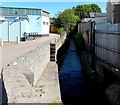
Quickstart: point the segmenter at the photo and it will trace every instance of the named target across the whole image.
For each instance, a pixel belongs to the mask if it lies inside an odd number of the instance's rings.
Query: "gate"
[[[9,29],[8,25],[9,27],[8,22],[4,22],[0,21],[1,31],[1,37],[2,37],[4,42],[8,42],[9,40],[9,32],[8,29]]]
[[[9,22],[9,42],[16,42],[17,38],[16,40],[17,36],[20,36],[20,22]]]
[[[15,22],[3,21],[5,22],[0,21],[1,31],[1,36],[3,37],[3,41],[6,42],[16,42],[17,40],[17,38],[15,37],[20,36],[21,29],[20,22]]]

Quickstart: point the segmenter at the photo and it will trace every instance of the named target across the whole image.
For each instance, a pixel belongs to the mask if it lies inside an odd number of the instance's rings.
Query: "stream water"
[[[78,54],[77,55],[77,51],[73,40],[70,40],[70,42],[68,50],[65,56],[65,58],[62,65],[60,69],[59,76],[60,83],[61,95],[62,100],[65,105],[104,105],[103,102],[104,104],[103,99],[103,97],[99,98],[100,94],[99,93],[101,92],[97,92],[98,90],[93,87],[95,86],[90,85],[85,78],[83,74],[81,65]]]

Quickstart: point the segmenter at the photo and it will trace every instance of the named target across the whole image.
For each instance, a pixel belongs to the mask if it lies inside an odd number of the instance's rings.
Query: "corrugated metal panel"
[[[28,21],[24,16],[22,19],[22,16],[19,20],[15,20],[15,18],[9,17],[8,18],[6,21],[2,21],[1,19],[0,24],[0,37],[2,37],[4,42],[16,42],[17,35],[18,36],[21,38],[25,38],[25,32],[28,32]]]
[[[25,29],[26,29],[25,26],[25,22],[21,25],[24,26],[24,28],[23,26],[24,30],[21,31],[21,28],[23,28],[19,26],[21,26],[20,22],[13,22],[3,21],[5,22],[1,21],[0,22],[0,37],[2,37],[4,42],[16,42],[16,40],[17,36],[22,37],[20,35],[25,33]]]
[[[2,36],[4,41],[7,42],[9,41],[8,31],[9,27],[8,26],[8,22],[2,22]]]
[[[28,22],[25,18],[21,18],[23,19],[20,19],[20,23],[21,31],[21,38],[25,38],[25,32],[28,33]]]
[[[0,39],[2,36],[2,21],[0,21]]]
[[[9,22],[9,41],[11,41],[15,42],[18,35],[20,38],[20,30],[21,32],[20,27],[20,22]]]

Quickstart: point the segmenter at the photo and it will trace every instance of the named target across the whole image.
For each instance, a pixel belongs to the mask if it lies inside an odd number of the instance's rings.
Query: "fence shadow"
[[[1,72],[1,78],[0,82],[1,90],[2,96],[1,94],[2,98],[1,96],[2,100],[0,101],[2,101],[2,105],[8,105],[8,98],[7,93],[5,87],[3,78],[3,74]]]

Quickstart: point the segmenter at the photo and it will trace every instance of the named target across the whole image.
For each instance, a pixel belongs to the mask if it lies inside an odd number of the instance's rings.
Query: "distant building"
[[[106,22],[106,18],[107,14],[106,13],[92,12],[90,14],[90,18],[86,18],[82,19],[82,22],[87,22],[91,20],[96,22],[97,23],[105,23]]]
[[[28,8],[21,8],[5,7],[0,7],[0,37],[2,37],[4,42],[12,42],[16,41],[16,37],[19,37],[21,41],[22,40],[26,40],[24,39],[28,36],[27,35],[39,36],[44,35],[49,35],[49,13],[45,11],[40,9]]]
[[[120,0],[108,0],[107,3],[107,22],[110,23],[120,23]]]
[[[50,32],[52,33],[56,33],[57,31],[57,27],[54,25],[55,21],[51,19],[50,20]]]
[[[103,18],[107,16],[107,14],[106,13],[96,12],[91,12],[90,15],[91,18]]]

